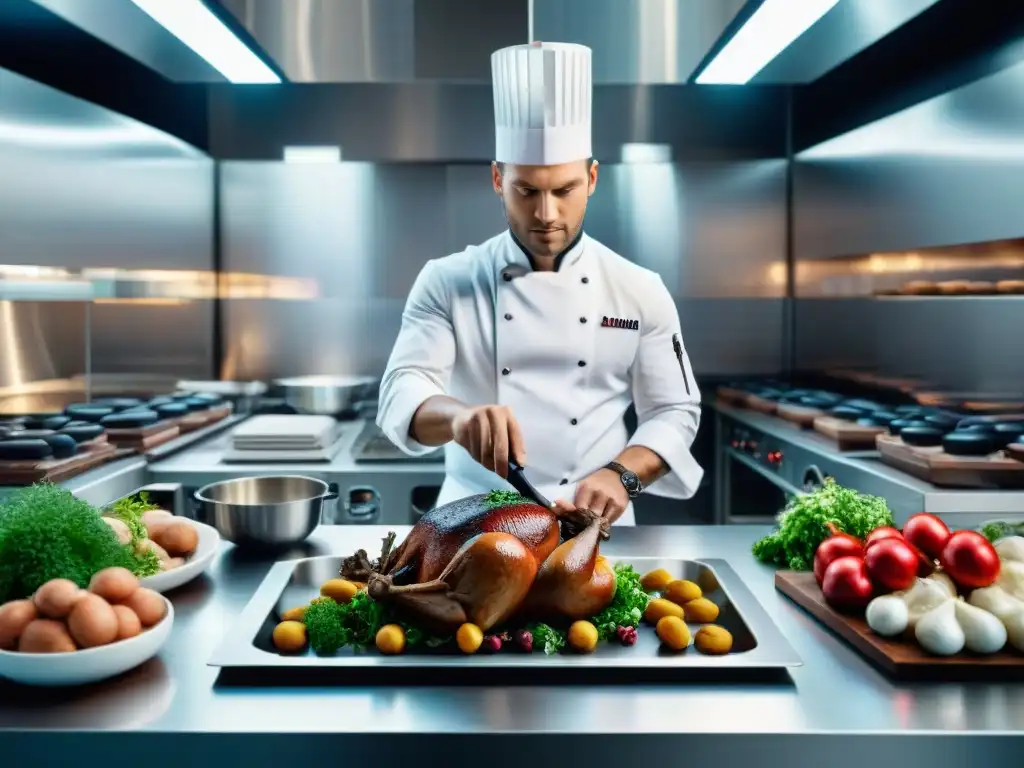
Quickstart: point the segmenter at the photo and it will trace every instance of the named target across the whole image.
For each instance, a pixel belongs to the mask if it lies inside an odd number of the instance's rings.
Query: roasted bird
[[[343,578],[366,582],[369,595],[375,600],[388,601],[420,625],[440,633],[450,633],[468,621],[485,631],[512,618],[581,619],[597,615],[614,597],[616,582],[612,567],[599,553],[600,540],[608,536],[607,521],[588,512],[577,511],[568,516],[532,502],[498,493],[469,496],[425,513],[398,547],[393,549],[394,533],[387,537],[379,560],[371,564],[364,549],[345,559],[340,574]]]

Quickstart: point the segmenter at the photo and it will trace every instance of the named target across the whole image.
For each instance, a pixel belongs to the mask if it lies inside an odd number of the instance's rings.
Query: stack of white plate
[[[231,436],[231,447],[222,458],[226,461],[330,461],[339,443],[340,432],[339,424],[333,417],[312,415],[275,415],[255,416],[236,427]]]

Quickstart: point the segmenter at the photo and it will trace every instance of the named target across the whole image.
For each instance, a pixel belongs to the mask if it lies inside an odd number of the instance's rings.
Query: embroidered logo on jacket
[[[635,320],[619,318],[611,318],[604,316],[601,323],[601,327],[621,328],[631,330],[639,330],[639,321]]]

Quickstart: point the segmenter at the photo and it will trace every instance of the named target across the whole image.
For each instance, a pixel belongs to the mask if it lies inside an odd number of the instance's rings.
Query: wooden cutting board
[[[1006,449],[1006,452],[1009,457],[1019,462],[1024,462],[1024,444],[1018,443],[1009,445]]]
[[[823,411],[819,409],[786,404],[778,404],[775,411],[776,415],[786,420],[799,425],[802,428],[808,429],[813,428],[815,419],[825,415]]]
[[[75,456],[65,459],[27,460],[19,461],[0,461],[0,485],[21,486],[29,485],[46,480],[54,483],[64,481],[103,464],[116,457],[117,447],[103,438],[96,441],[80,444]]]
[[[998,678],[1002,680],[1024,679],[1024,655],[1012,649],[989,655],[972,655],[966,651],[951,657],[932,656],[922,649],[913,638],[884,638],[872,632],[863,618],[837,612],[827,604],[811,572],[777,571],[775,577],[775,587],[889,676],[897,679],[966,680]]]
[[[146,451],[173,440],[181,434],[178,424],[173,420],[163,420],[147,427],[132,429],[107,429],[108,439],[120,449],[123,448],[138,452]]]
[[[820,416],[813,421],[814,430],[836,442],[838,448],[843,451],[856,450],[876,450],[876,436],[886,432],[886,428],[865,426],[831,416]]]
[[[897,436],[884,433],[876,436],[876,445],[884,462],[907,473],[941,487],[996,489],[1024,488],[1024,464],[1001,451],[986,457],[951,456],[939,448],[923,448],[907,445]]]

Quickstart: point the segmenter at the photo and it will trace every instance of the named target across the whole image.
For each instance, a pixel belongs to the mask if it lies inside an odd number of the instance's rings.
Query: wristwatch
[[[643,490],[643,486],[637,474],[616,462],[611,462],[604,466],[618,473],[630,499],[634,499],[640,495]]]

